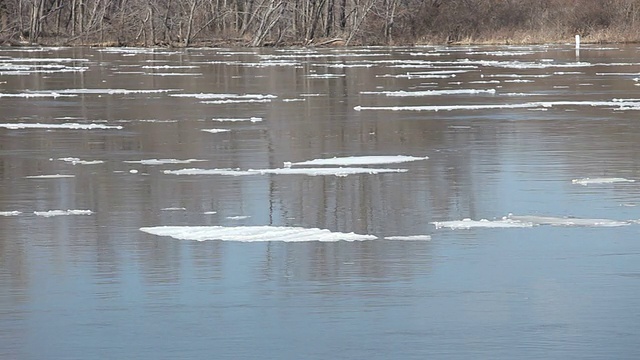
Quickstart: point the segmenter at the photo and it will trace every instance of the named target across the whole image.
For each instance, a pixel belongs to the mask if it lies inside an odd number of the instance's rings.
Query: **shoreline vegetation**
[[[89,46],[189,47],[200,46],[240,46],[251,47],[385,45],[471,44],[535,44],[571,42],[576,34],[581,35],[583,43],[640,43],[640,0],[0,0],[0,45]]]

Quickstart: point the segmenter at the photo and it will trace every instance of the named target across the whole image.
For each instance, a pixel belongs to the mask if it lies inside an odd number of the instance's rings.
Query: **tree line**
[[[316,45],[391,45],[426,43],[537,43],[567,40],[580,33],[585,40],[597,42],[628,42],[640,40],[640,0],[0,0],[0,43],[62,45],[162,46],[227,45],[257,46]]]

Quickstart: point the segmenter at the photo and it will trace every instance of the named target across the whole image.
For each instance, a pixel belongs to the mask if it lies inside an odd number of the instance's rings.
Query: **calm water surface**
[[[64,48],[38,49],[0,48],[0,312],[0,359],[427,359],[636,359],[640,357],[640,159],[640,63],[638,46],[584,47],[578,55],[570,46],[516,47],[303,49],[208,49],[164,50]],[[376,240],[348,242],[190,241],[148,234],[139,228],[160,226],[221,225],[237,230],[256,225],[314,228],[377,236]],[[284,163],[324,158],[373,155],[430,157],[426,160],[363,167],[407,170],[399,173],[335,175],[175,175],[164,171],[186,169],[282,169]],[[540,222],[524,228],[503,228],[499,220],[508,215],[550,216],[564,225]],[[490,220],[488,228],[453,229],[433,223],[464,220]],[[384,240],[388,236],[430,235],[432,240]],[[588,218],[623,222],[623,226],[601,226]],[[587,219],[583,227],[565,224],[571,217]],[[573,183],[585,178],[604,178],[596,184]],[[139,161],[152,159],[169,159],[158,165]],[[77,129],[92,123],[106,128]]]

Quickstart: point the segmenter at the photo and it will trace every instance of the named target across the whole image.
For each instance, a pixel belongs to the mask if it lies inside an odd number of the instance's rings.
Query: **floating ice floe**
[[[211,100],[218,99],[216,100],[235,99],[252,99],[256,100],[273,99],[277,98],[277,96],[269,94],[240,94],[218,93],[200,93],[184,94],[170,94],[170,96],[175,97],[180,97],[193,98],[201,100]]]
[[[183,160],[175,159],[145,159],[141,160],[128,160],[123,162],[130,163],[148,165],[153,165],[174,164],[186,164],[196,162],[202,162],[207,160],[195,159],[187,159]]]
[[[346,74],[309,74],[305,76],[308,78],[326,79],[341,78],[346,76]]]
[[[356,156],[340,157],[316,159],[300,162],[285,162],[284,165],[286,169],[292,166],[304,166],[308,165],[321,166],[329,165],[338,166],[369,165],[392,164],[416,161],[428,159],[430,157],[419,157],[400,155],[394,156]]]
[[[453,229],[490,228],[527,228],[546,225],[549,226],[575,227],[614,227],[631,225],[635,221],[623,221],[608,219],[598,219],[565,217],[540,216],[532,215],[516,215],[510,214],[502,219],[490,220],[486,219],[476,220],[467,219],[450,221],[433,222],[436,229],[445,228]]]
[[[436,229],[445,228],[454,229],[452,230],[460,229],[483,228],[518,228],[533,227],[535,224],[505,218],[497,220],[486,220],[488,219],[474,220],[467,218],[461,220],[445,221],[433,222],[436,228]]]
[[[231,169],[200,169],[196,168],[176,170],[165,170],[163,174],[182,175],[220,175],[235,176],[258,175],[298,175],[321,176],[335,176],[342,177],[350,175],[363,174],[402,173],[409,171],[406,169],[387,169],[375,168],[340,167],[336,168],[290,168],[249,170]]]
[[[23,213],[19,211],[0,211],[0,216],[4,216],[6,217],[13,216],[17,216]]]
[[[525,223],[531,223],[537,226],[541,225],[577,227],[614,227],[630,225],[631,221],[623,221],[608,219],[572,218],[574,217],[557,217],[545,216],[523,215],[521,216],[510,214],[506,217],[511,220],[518,221]]]
[[[79,165],[77,164],[84,165],[88,165],[101,164],[105,162],[101,160],[82,160],[78,158],[72,157],[66,157],[64,158],[60,158],[56,159],[58,160],[71,163],[73,165]],[[49,159],[52,160],[54,159]]]
[[[349,233],[333,232],[326,229],[294,227],[268,226],[240,226],[236,227],[214,226],[159,226],[157,227],[143,227],[139,229],[146,233],[159,236],[166,236],[181,240],[187,240],[200,241],[213,240],[247,242],[265,242],[269,241],[300,242],[318,241],[323,242],[376,240],[378,238],[373,235],[364,235],[353,233]]]
[[[430,241],[432,236],[428,235],[408,235],[406,236],[388,236],[384,237],[385,240],[410,241]]]
[[[67,178],[74,178],[75,176],[76,175],[60,174],[49,174],[45,175],[39,175],[25,176],[26,179],[48,179]]]
[[[64,94],[56,92],[37,92],[39,93],[31,92],[24,92],[22,93],[0,93],[0,98],[25,98],[29,99],[34,98],[47,98],[70,97],[74,97],[78,95],[73,94]]]
[[[201,131],[211,133],[217,133],[230,132],[230,129],[201,129]]]
[[[251,216],[245,215],[239,215],[237,216],[230,216],[226,217],[226,219],[233,220],[243,220],[251,218]]]
[[[448,90],[435,90],[413,91],[379,91],[381,92],[365,91],[361,92],[361,94],[385,95],[391,97],[409,97],[432,96],[447,95],[470,94],[495,94],[496,90],[494,89],[450,89]]]
[[[551,108],[557,106],[579,106],[602,107],[609,107],[613,109],[621,109],[627,107],[638,107],[640,110],[640,102],[632,101],[626,102],[614,100],[610,101],[557,101],[535,102],[522,103],[502,104],[480,104],[458,105],[436,105],[414,106],[357,106],[353,109],[357,111],[370,110],[399,111],[442,111],[465,110],[486,110],[509,109]]]
[[[263,120],[263,118],[259,117],[251,117],[247,118],[215,118],[211,119],[212,121],[221,122],[254,122],[252,123],[264,121]]]
[[[85,94],[112,95],[118,95],[141,94],[152,94],[167,93],[171,92],[180,91],[180,89],[130,89],[90,88],[79,88],[75,89],[65,89],[55,90],[54,93],[61,94],[70,94],[74,95]],[[34,92],[35,94],[40,93],[38,92]]]
[[[629,179],[616,177],[602,178],[589,178],[573,179],[572,182],[573,184],[577,184],[585,186],[599,184],[625,183],[631,183],[636,181],[632,179]]]
[[[51,210],[47,211],[34,211],[35,216],[50,217],[57,216],[80,215],[91,215],[94,213],[90,210]]]
[[[183,207],[168,207],[160,209],[162,211],[186,211],[187,209]]]
[[[51,129],[55,130],[59,129],[80,130],[95,130],[118,129],[122,129],[122,126],[108,125],[91,123],[87,124],[73,123],[53,124],[31,123],[4,123],[0,124],[0,128],[4,128],[12,130],[25,129]]]
[[[175,72],[171,73],[145,73],[145,75],[156,76],[201,76],[204,74],[200,73],[178,73]]]

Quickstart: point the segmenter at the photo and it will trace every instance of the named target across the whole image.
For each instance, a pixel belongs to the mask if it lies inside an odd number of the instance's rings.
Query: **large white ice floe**
[[[623,221],[608,219],[582,218],[566,217],[539,216],[533,215],[515,215],[511,214],[507,216],[507,218],[514,221],[519,221],[525,223],[531,223],[537,226],[540,225],[561,226],[576,227],[614,227],[630,225],[633,222],[627,221]]]
[[[574,179],[572,181],[573,184],[577,184],[585,186],[592,185],[601,184],[624,183],[631,183],[636,181],[632,179],[614,177],[590,178],[586,178]]]
[[[547,108],[568,106],[580,106],[601,107],[615,109],[622,109],[630,107],[636,107],[640,108],[640,102],[636,101],[621,101],[615,99],[611,101],[550,101],[519,103],[491,104],[446,105],[403,106],[357,106],[353,109],[357,111],[369,110],[392,111],[436,111],[473,110],[521,109]]]
[[[47,129],[56,130],[60,129],[79,130],[97,130],[118,129],[122,129],[122,126],[110,125],[91,123],[86,124],[74,123],[53,124],[33,123],[1,123],[0,128],[4,128],[12,130],[27,129]]]
[[[142,227],[140,230],[147,233],[159,236],[166,236],[181,240],[190,240],[199,241],[214,240],[248,242],[264,242],[269,241],[300,242],[319,241],[323,242],[375,240],[377,237],[373,235],[365,235],[353,233],[349,233],[333,232],[326,229],[276,226],[239,226],[235,227],[217,226],[160,226],[156,227]]]
[[[419,157],[400,155],[396,155],[394,156],[356,156],[340,157],[316,159],[300,162],[285,162],[284,167],[313,165],[314,166],[326,166],[324,165],[341,166],[370,165],[391,164],[425,160],[429,157]]]
[[[435,90],[413,91],[402,91],[404,90],[396,91],[364,91],[360,94],[383,95],[390,97],[413,97],[430,96],[451,95],[474,94],[495,94],[496,90],[494,89],[447,89],[443,90]]]
[[[67,95],[67,94],[74,95],[78,95],[83,94],[87,95],[91,94],[102,95],[119,95],[142,94],[154,94],[165,93],[179,91],[181,90],[177,89],[121,89],[99,88],[77,88],[75,89],[66,89],[54,90],[53,93]],[[40,92],[33,92],[36,94],[40,94]]]
[[[78,215],[91,215],[94,213],[90,210],[50,210],[46,211],[34,211],[34,214],[38,216],[45,217],[61,216]]]
[[[278,97],[270,94],[242,94],[220,93],[181,93],[179,94],[172,94],[169,96],[178,97],[193,98],[201,100],[224,100],[231,99],[236,100],[240,99],[243,100],[247,99],[251,100],[274,99]]]
[[[476,220],[467,219],[450,221],[432,222],[437,229],[444,228],[455,229],[490,228],[528,228],[536,226],[546,226],[579,227],[614,227],[632,225],[633,221],[607,219],[587,218],[563,217],[528,215],[516,215],[510,214],[500,219],[490,220],[486,219]]]
[[[0,93],[0,98],[25,98],[29,99],[34,98],[47,98],[68,97],[74,97],[78,95],[74,94],[63,94],[56,92],[23,92],[21,93]]]
[[[328,167],[326,168],[287,168],[265,169],[251,169],[247,170],[233,169],[202,169],[194,168],[175,170],[165,170],[164,173],[174,175],[220,175],[235,176],[258,175],[297,175],[320,176],[335,176],[342,177],[350,175],[363,174],[402,173],[409,171],[406,169],[393,169],[371,168],[347,167]]]
[[[195,162],[202,162],[207,160],[195,159],[186,159],[182,160],[178,159],[145,159],[141,160],[128,160],[123,162],[128,163],[147,165],[154,165],[175,164],[187,164]]]
[[[433,223],[437,229],[444,228],[455,229],[488,228],[515,228],[534,227],[533,223],[519,221],[506,218],[495,220],[486,220],[488,219],[474,220],[466,218],[461,220],[443,221],[433,222]]]

